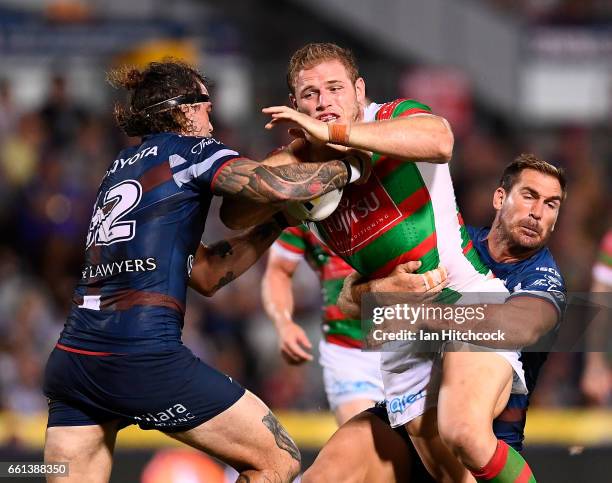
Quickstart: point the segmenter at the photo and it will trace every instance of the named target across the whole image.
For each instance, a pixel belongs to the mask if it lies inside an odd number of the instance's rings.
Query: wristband
[[[350,124],[328,123],[328,136],[329,140],[328,142],[337,144],[346,145],[349,143],[350,131]]]

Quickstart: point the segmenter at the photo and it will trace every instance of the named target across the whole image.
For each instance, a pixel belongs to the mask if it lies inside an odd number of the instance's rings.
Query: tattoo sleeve
[[[261,420],[273,435],[276,443],[279,448],[288,452],[292,458],[301,463],[301,456],[298,448],[287,432],[271,412],[270,412]]]
[[[345,164],[341,161],[331,161],[324,163],[298,163],[272,167],[255,161],[244,159],[239,159],[233,162],[228,163],[219,171],[213,187],[213,192],[217,195],[230,195],[248,199],[261,203],[280,202],[290,200],[307,201],[338,188],[344,187],[348,181],[348,174]]]
[[[276,222],[271,221],[252,228],[237,236],[227,240],[222,240],[209,246],[202,246],[198,249],[191,273],[189,284],[192,288],[204,295],[210,296],[246,271],[259,259],[280,233],[281,229]]]

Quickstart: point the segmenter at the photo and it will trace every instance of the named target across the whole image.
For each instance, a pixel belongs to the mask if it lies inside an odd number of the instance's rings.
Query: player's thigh
[[[294,442],[266,405],[247,390],[238,401],[218,415],[194,428],[184,431],[166,433],[171,437],[217,457],[240,471],[251,469],[259,470],[268,469],[278,469],[288,472],[296,470],[300,463],[300,453]]]
[[[56,426],[48,427],[46,431],[44,454],[44,460],[46,464],[61,463],[68,463],[69,476],[48,476],[46,481],[64,483],[88,481],[92,483],[105,482],[109,481],[112,465],[112,457],[118,429],[118,420],[95,425],[75,426]]]
[[[375,405],[379,401],[375,401],[368,399],[356,398],[343,403],[337,406],[334,413],[338,426],[341,426],[358,414]]]
[[[368,483],[402,481],[408,481],[412,462],[408,444],[399,434],[377,416],[365,410],[340,427],[323,447],[312,466],[305,472],[302,478],[302,483],[311,483],[339,481],[355,483],[360,482]]]
[[[438,403],[438,423],[442,431],[450,426],[455,426],[465,424],[473,428],[482,426],[483,430],[491,431],[491,425],[493,420],[503,409],[506,405],[512,389],[513,377],[513,368],[507,360],[495,352],[445,352],[443,360],[443,372]]]

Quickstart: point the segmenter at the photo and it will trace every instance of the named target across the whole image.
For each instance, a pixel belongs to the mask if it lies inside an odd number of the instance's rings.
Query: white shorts
[[[381,352],[381,369],[388,415],[392,427],[401,426],[421,415],[431,407],[436,407],[441,380],[443,354],[447,343],[440,342],[438,352],[418,353],[411,351],[410,343],[405,343],[394,352]],[[464,293],[462,299],[457,302],[458,305],[482,303],[501,303],[509,294],[500,279],[488,279],[470,287],[471,293]],[[527,394],[524,371],[520,359],[520,351],[497,351],[480,346],[462,343],[462,350],[483,350],[495,352],[509,362],[513,369],[513,377],[512,394]]]
[[[437,405],[442,372],[442,359],[445,352],[433,353],[413,353],[409,355],[403,355],[401,364],[397,363],[398,352],[382,352],[383,358],[381,371],[383,379],[388,416],[392,427],[402,426],[424,413],[428,409]],[[511,393],[516,394],[527,394],[527,390],[524,372],[518,351],[509,351],[497,352],[489,349],[508,361],[513,370],[513,381]],[[487,349],[482,347],[464,343],[465,351],[474,346],[474,351],[482,351]],[[385,368],[395,366],[395,370],[389,370]]]
[[[334,411],[341,405],[359,399],[367,399],[376,402],[384,400],[383,383],[380,368],[380,353],[364,351],[360,349],[344,347],[321,340],[319,344],[320,357],[319,361],[323,369],[323,374],[325,389],[330,407]]]

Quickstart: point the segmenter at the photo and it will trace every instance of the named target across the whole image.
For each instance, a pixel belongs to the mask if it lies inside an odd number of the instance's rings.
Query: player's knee
[[[480,443],[479,439],[483,432],[479,425],[469,421],[463,421],[443,422],[441,421],[438,427],[439,433],[442,440],[451,450],[459,458],[471,456],[477,450]]]
[[[83,450],[76,445],[65,444],[67,443],[55,438],[46,441],[44,449],[44,458],[45,462],[54,462],[61,461],[70,462],[74,461],[83,455]]]

